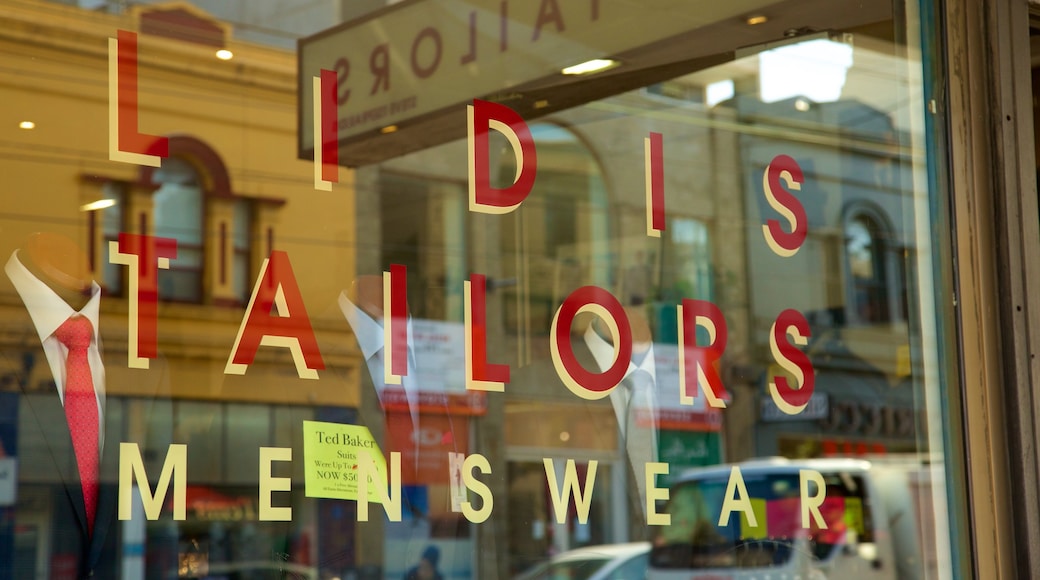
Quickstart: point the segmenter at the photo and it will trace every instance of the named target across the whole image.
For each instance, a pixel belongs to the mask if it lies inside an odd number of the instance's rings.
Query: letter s
[[[770,206],[787,220],[791,228],[790,232],[784,231],[777,219],[768,219],[762,227],[767,245],[773,252],[782,257],[790,257],[796,254],[806,239],[808,230],[807,217],[801,202],[780,184],[782,178],[790,190],[799,191],[804,180],[803,173],[796,161],[788,155],[778,155],[768,165],[763,175],[763,190]]]
[[[795,415],[804,410],[814,391],[814,370],[811,362],[807,355],[787,340],[788,333],[796,345],[805,346],[811,336],[808,323],[801,313],[792,309],[787,309],[779,314],[769,333],[770,349],[776,362],[785,370],[794,375],[797,387],[790,386],[786,377],[776,375],[769,385],[769,390],[773,400],[779,409],[786,414]]]

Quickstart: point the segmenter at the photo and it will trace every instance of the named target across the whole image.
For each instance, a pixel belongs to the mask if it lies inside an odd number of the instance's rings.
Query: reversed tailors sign
[[[660,41],[747,13],[763,4],[762,0],[738,0],[705,4],[696,10],[677,10],[676,0],[415,0],[403,2],[299,41],[299,158],[314,157],[315,132],[340,144],[335,155],[326,142],[322,159],[351,167],[368,164],[465,136],[467,104],[475,98],[504,103],[528,119],[625,89],[615,81],[595,90],[565,90],[565,84],[577,88],[593,62],[607,63],[594,78],[613,78],[666,63],[648,47]],[[716,54],[729,48],[718,43],[735,42],[730,38],[701,38],[703,54]],[[691,43],[685,43],[683,59],[697,56]]]

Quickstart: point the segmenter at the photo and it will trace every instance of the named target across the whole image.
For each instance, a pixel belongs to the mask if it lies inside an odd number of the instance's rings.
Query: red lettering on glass
[[[719,307],[712,302],[701,300],[683,299],[678,310],[680,369],[681,403],[692,405],[697,393],[698,385],[706,397],[709,405],[714,408],[725,408],[728,394],[718,373],[718,364],[725,351],[728,335],[726,321]],[[696,342],[696,332],[698,327],[704,328],[708,334],[708,345],[699,347]]]
[[[651,237],[660,237],[660,232],[665,229],[665,209],[663,155],[663,136],[659,133],[651,132],[644,142],[645,148],[645,169],[647,217],[647,235]]]
[[[470,211],[492,214],[505,214],[519,207],[533,187],[537,170],[537,163],[535,143],[528,127],[519,114],[504,105],[475,99],[468,108],[469,205]],[[490,129],[496,129],[508,139],[517,166],[513,184],[504,188],[494,188],[490,184],[489,134]]]
[[[606,290],[595,286],[585,286],[576,290],[567,297],[553,317],[550,332],[550,347],[553,363],[562,381],[575,394],[583,399],[594,400],[606,397],[624,378],[631,360],[632,350],[632,333],[629,321],[620,302]],[[575,356],[571,343],[571,327],[577,315],[583,312],[590,312],[602,320],[610,332],[617,356],[610,367],[601,373],[595,373],[585,369]]]
[[[399,264],[391,264],[390,271],[383,273],[384,279],[384,303],[389,305],[384,311],[384,344],[389,346],[384,353],[385,384],[401,384],[401,377],[407,376],[408,343],[407,322],[407,266]]]
[[[254,359],[260,345],[288,348],[291,352],[299,377],[307,379],[318,379],[317,371],[325,368],[302,297],[287,254],[282,251],[273,251],[263,263],[256,284],[225,369],[226,374],[243,375]]]
[[[119,29],[116,39],[109,39],[109,124],[110,160],[159,167],[162,159],[168,156],[168,139],[138,132],[138,41],[136,33]]]
[[[149,369],[149,359],[157,358],[157,313],[158,291],[158,268],[169,269],[169,260],[177,258],[177,243],[175,239],[128,233],[120,233],[117,241],[110,242],[110,259],[111,263],[127,265],[129,269],[129,327],[128,368]]]
[[[769,384],[770,393],[774,402],[781,411],[790,415],[798,414],[805,409],[814,391],[814,369],[809,358],[798,346],[806,346],[811,335],[808,323],[801,313],[793,309],[787,309],[780,313],[771,328],[769,336],[771,352],[778,365],[795,377],[795,383],[800,386],[791,386],[785,376],[775,376]],[[794,344],[787,340],[789,335]]]
[[[783,257],[794,256],[806,239],[808,230],[807,218],[804,208],[798,198],[785,189],[781,183],[781,178],[791,190],[799,191],[804,180],[802,171],[794,159],[786,155],[778,155],[769,164],[763,174],[763,187],[766,198],[770,206],[787,220],[791,231],[785,231],[777,219],[771,218],[762,226],[766,242],[773,252]]]
[[[479,274],[473,274],[470,281],[465,282],[464,292],[465,310],[465,324],[466,388],[470,390],[495,391],[504,391],[505,385],[510,379],[510,367],[504,364],[491,364],[487,362],[486,276]]]
[[[337,88],[338,84],[337,71],[322,69],[320,79],[321,105],[320,109],[321,119],[320,123],[321,131],[321,179],[327,182],[338,182],[338,145]]]

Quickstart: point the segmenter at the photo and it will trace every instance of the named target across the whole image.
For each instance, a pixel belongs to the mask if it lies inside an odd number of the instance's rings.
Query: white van
[[[868,461],[855,459],[757,460],[738,464],[756,519],[754,527],[740,510],[732,512],[726,525],[719,525],[733,465],[696,469],[681,474],[672,485],[664,512],[670,513],[671,525],[656,529],[647,578],[651,580],[749,580],[867,579],[906,580],[936,576],[935,537],[930,508],[930,470],[918,460],[893,458]],[[801,525],[801,471],[812,470],[823,476],[826,497],[819,509],[826,525],[805,531]],[[806,498],[818,496],[817,484],[808,481]]]

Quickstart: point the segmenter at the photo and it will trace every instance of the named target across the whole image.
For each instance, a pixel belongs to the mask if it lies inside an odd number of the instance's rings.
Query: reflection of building
[[[295,62],[290,52],[230,41],[228,27],[191,8],[175,7],[172,11],[136,9],[122,16],[94,13],[50,3],[25,2],[3,7],[0,47],[10,80],[0,90],[5,111],[35,123],[35,129],[6,131],[0,147],[0,169],[10,201],[0,219],[0,251],[5,259],[34,232],[52,232],[71,239],[84,248],[95,278],[103,285],[100,328],[106,375],[105,416],[117,421],[105,444],[152,440],[158,447],[143,449],[146,466],[157,477],[169,442],[188,444],[188,520],[173,524],[168,510],[148,531],[148,561],[156,577],[203,560],[215,570],[228,562],[265,559],[276,549],[302,565],[315,563],[319,549],[315,531],[338,524],[318,517],[317,503],[293,491],[294,522],[279,525],[256,522],[257,447],[277,443],[288,445],[302,420],[323,417],[349,422],[356,418],[358,364],[346,326],[333,308],[337,294],[352,280],[352,191],[346,183],[330,194],[313,191],[309,165],[283,152],[295,132]],[[260,265],[272,249],[288,252],[328,369],[317,382],[298,379],[285,349],[262,348],[245,377],[225,377],[224,369]],[[143,233],[177,239],[179,255],[159,275],[158,353],[149,376],[161,381],[169,399],[142,401],[145,389],[128,365],[128,269],[109,263],[108,245],[120,232]],[[169,136],[169,155],[157,169],[108,161],[108,40],[120,30],[139,31],[139,125],[141,132]],[[47,479],[37,489],[20,495],[14,526],[0,529],[0,555],[17,550],[20,578],[31,561],[36,577],[59,577],[64,565],[49,514]],[[28,328],[14,326],[21,303],[14,294],[0,296],[4,324],[0,337],[7,362],[2,389],[17,393],[22,383],[36,384],[42,365],[15,355],[29,348]],[[338,215],[338,221],[311,228],[310,214]],[[22,438],[17,449],[41,454],[41,442]],[[213,57],[219,47],[232,48],[235,58],[228,63]],[[145,540],[127,526],[124,542]],[[292,479],[302,486],[302,465],[296,464]],[[144,565],[141,557],[128,560],[129,571]],[[148,407],[157,419],[147,424],[141,410]],[[54,393],[45,381],[38,396]],[[352,512],[339,517],[354,526]]]
[[[862,77],[886,70],[871,46],[885,42],[863,34],[847,76],[848,98],[832,103],[812,103],[800,97],[765,105],[758,99],[754,56],[561,112],[529,124],[538,148],[538,176],[533,191],[516,212],[499,217],[468,214],[465,205],[465,143],[456,141],[358,170],[359,185],[382,195],[357,198],[361,236],[382,240],[382,248],[359,248],[360,268],[377,272],[391,262],[406,263],[433,293],[410,288],[411,308],[452,321],[460,318],[459,279],[471,271],[489,276],[488,310],[491,360],[512,365],[512,376],[502,408],[489,401],[488,415],[476,420],[477,433],[496,434],[499,420],[506,424],[506,440],[478,437],[478,450],[491,458],[494,470],[508,468],[507,494],[509,520],[538,521],[533,530],[510,524],[511,566],[519,568],[551,551],[597,541],[621,541],[641,534],[638,511],[627,509],[623,443],[612,439],[578,436],[573,419],[615,430],[608,405],[577,404],[549,362],[549,328],[554,312],[570,291],[591,283],[608,289],[624,303],[629,317],[643,321],[658,350],[677,348],[676,306],[683,298],[712,300],[726,316],[728,340],[720,372],[733,397],[721,416],[721,434],[686,414],[660,437],[673,468],[777,454],[814,455],[916,450],[921,416],[915,405],[908,336],[904,252],[913,248],[907,219],[910,209],[910,165],[905,156],[905,116],[899,105],[871,95],[871,105],[856,102]],[[808,317],[814,334],[807,351],[817,369],[816,398],[807,413],[793,418],[778,412],[762,385],[778,368],[768,348],[767,331],[779,312],[790,307]],[[611,495],[593,504],[590,529],[552,523],[542,494],[545,484],[538,458],[594,457],[611,469]],[[762,225],[771,212],[763,197],[762,174],[772,157],[783,152],[801,164],[807,182],[798,195],[808,213],[810,237],[795,258],[778,259],[762,241]],[[643,137],[652,131],[664,134],[666,228],[659,240],[645,236]],[[515,171],[507,142],[492,133],[491,166],[500,186],[508,185]],[[736,88],[731,100],[712,106],[704,101],[706,86],[727,76]],[[682,409],[677,401],[660,403],[659,415]],[[884,83],[903,82],[885,72]]]
[[[1027,565],[1037,542],[1031,351],[1037,275],[1030,260],[1036,234],[1032,163],[1017,126],[1029,113],[1018,77],[1025,65],[1025,3],[947,0],[935,14],[930,3],[784,2],[752,17],[752,4],[704,3],[659,12],[682,35],[608,17],[611,4],[643,9],[655,2],[512,3],[513,22],[494,13],[510,3],[485,0],[488,11],[447,15],[462,34],[437,38],[438,24],[414,17],[406,34],[390,25],[392,12],[422,5],[471,6],[478,2],[408,2],[374,15],[375,47],[351,39],[355,97],[392,57],[379,43],[395,44],[394,87],[409,84],[505,102],[529,119],[541,156],[536,190],[516,214],[491,217],[466,212],[466,147],[451,142],[350,173],[328,194],[312,191],[310,161],[295,161],[297,91],[294,55],[227,40],[228,28],[191,9],[137,10],[126,17],[21,1],[0,10],[4,111],[33,116],[34,131],[0,128],[0,172],[11,191],[0,225],[0,252],[39,230],[55,231],[82,244],[106,293],[101,325],[109,374],[107,410],[121,436],[144,443],[147,467],[158,470],[165,439],[189,444],[188,520],[126,527],[126,568],[231,576],[265,572],[397,574],[433,544],[458,577],[503,577],[565,547],[640,537],[616,405],[572,398],[548,360],[548,323],[564,295],[582,284],[597,284],[616,294],[660,355],[677,342],[676,305],[683,297],[712,300],[726,316],[729,341],[718,369],[731,393],[727,410],[698,425],[680,408],[657,444],[672,468],[775,454],[799,456],[928,450],[947,475],[915,490],[915,503],[944,530],[948,510],[955,566],[969,571],[973,544],[978,573]],[[302,420],[368,424],[384,446],[406,451],[406,522],[356,524],[353,502],[304,498],[300,454],[291,468],[297,487],[275,497],[294,508],[293,522],[257,522],[255,446],[298,446]],[[367,366],[335,301],[362,274],[379,274],[391,263],[408,265],[410,313],[443,363],[425,385],[418,429],[406,396],[383,406],[363,381]],[[288,251],[327,366],[319,381],[300,381],[286,352],[265,348],[243,378],[224,375],[226,360],[261,260],[274,249]],[[153,375],[164,378],[172,398],[150,401],[123,362],[128,350],[128,273],[108,260],[108,246],[122,230],[175,238],[181,254],[160,277],[159,352]],[[170,137],[171,157],[156,171],[106,161],[106,40],[121,28],[141,32],[140,130]],[[52,474],[20,469],[37,487],[14,497],[9,483],[18,457],[0,456],[0,562],[32,562],[17,574],[61,577],[69,561],[54,554]],[[765,105],[755,84],[770,72],[755,56],[722,61],[826,28],[856,35],[829,64],[838,102],[799,93]],[[444,391],[457,390],[462,283],[473,271],[488,274],[489,361],[510,364],[515,375],[505,394],[492,394],[464,409],[446,409]],[[7,357],[0,372],[0,451],[10,456],[20,423],[18,412],[50,388],[39,355],[27,356],[27,327],[15,324],[16,297],[0,293],[0,349]],[[762,169],[778,151],[794,156],[809,177],[801,193],[811,234],[797,257],[779,260],[763,247],[760,223],[774,212],[760,195]],[[763,386],[779,372],[766,338],[771,321],[786,307],[809,319],[817,395],[799,417],[782,414]],[[583,59],[617,39],[637,44],[609,74],[571,79],[555,72],[531,84],[482,90],[494,52],[504,53],[509,30],[509,55]],[[289,28],[310,35],[353,12],[366,13],[390,2],[225,3],[198,1],[231,13],[247,3],[260,17],[246,33],[291,43]],[[494,519],[468,526],[453,509],[454,491],[445,481],[446,449],[485,453],[493,467]],[[589,524],[553,521],[544,460],[577,459],[579,474],[601,462]],[[660,240],[644,235],[644,138],[651,130],[664,133],[667,225]],[[409,124],[376,126],[353,147],[385,153],[385,139],[409,140]],[[492,28],[471,63],[455,43],[478,24]],[[504,142],[496,142],[491,172],[506,183],[511,173]],[[80,0],[72,3],[117,12],[127,2]],[[40,439],[20,438],[21,458],[41,450]],[[236,58],[221,64],[210,53],[228,43]],[[436,67],[472,75],[444,82]],[[297,8],[318,20],[299,27]],[[926,555],[942,560],[944,545]],[[18,395],[24,383],[40,392]]]
[[[910,425],[919,424],[923,417],[914,415],[915,381],[911,374],[906,282],[914,275],[905,256],[912,252],[913,241],[908,219],[912,197],[911,165],[902,152],[908,135],[896,130],[892,117],[877,108],[852,100],[813,104],[801,97],[767,104],[756,99],[738,98],[726,103],[737,119],[750,127],[783,128],[772,135],[748,134],[740,139],[741,164],[744,168],[750,267],[773,278],[775,285],[753,285],[750,297],[754,314],[753,345],[762,372],[761,414],[755,454],[813,455],[910,451],[918,445],[912,428],[896,428],[896,419],[910,413]],[[789,418],[775,412],[764,384],[780,371],[770,354],[768,334],[773,318],[788,307],[800,311],[809,322],[812,334],[806,351],[815,368],[815,412]],[[762,195],[762,174],[772,159],[782,153],[798,161],[805,178],[798,195],[805,208],[809,232],[805,243],[794,256],[781,258],[763,245],[760,223],[776,215]],[[815,140],[802,138],[811,132]]]

